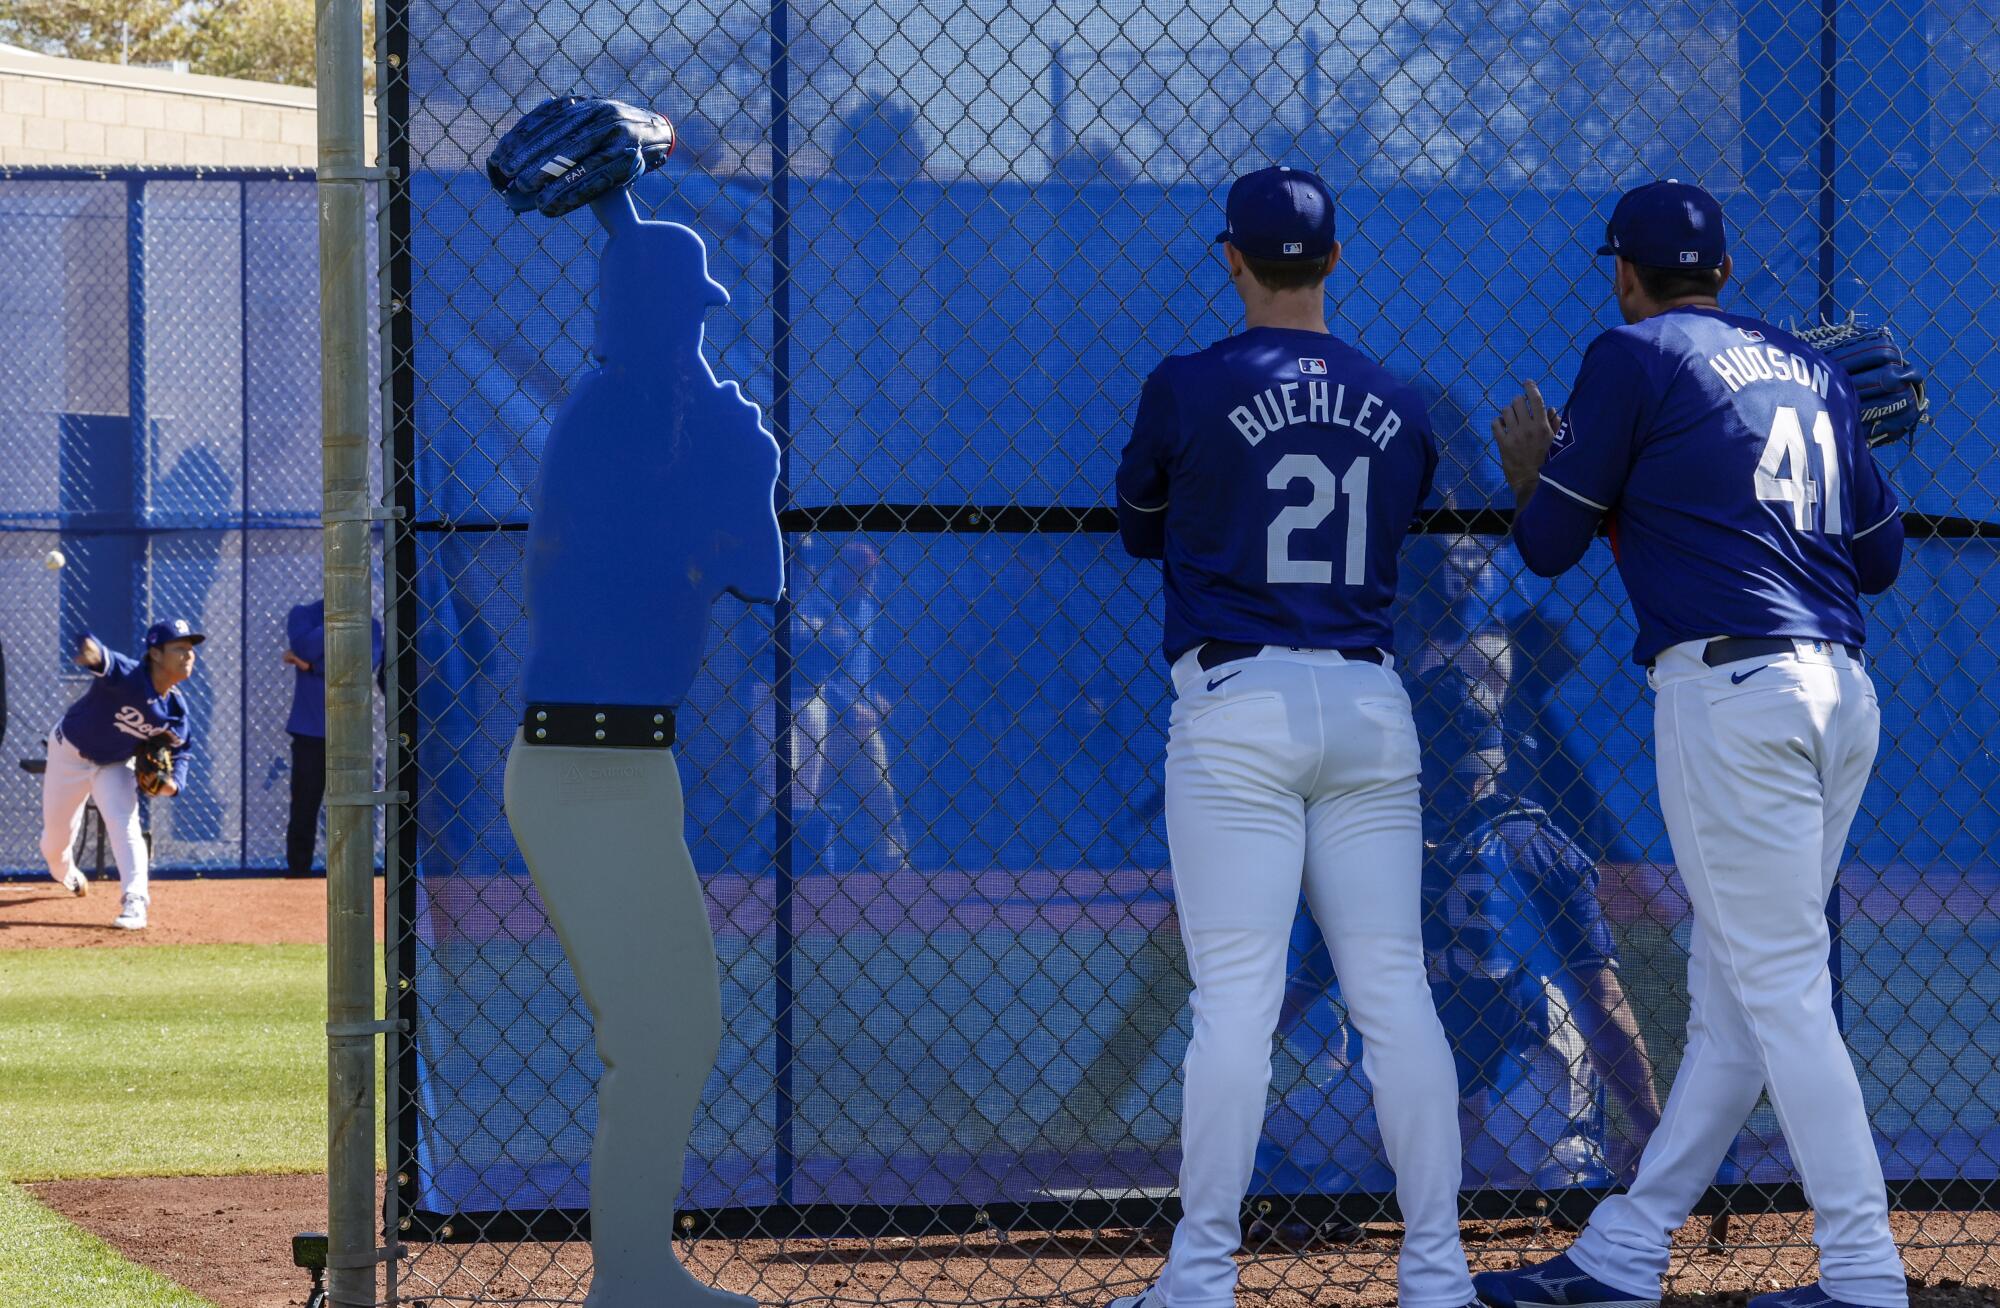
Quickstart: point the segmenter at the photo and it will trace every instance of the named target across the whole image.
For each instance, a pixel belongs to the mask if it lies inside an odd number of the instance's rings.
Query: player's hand
[[[306,672],[311,672],[311,664],[290,650],[286,650],[282,657],[282,662],[287,665]]]
[[[1517,504],[1525,504],[1538,483],[1540,470],[1560,424],[1559,416],[1546,404],[1535,382],[1526,381],[1522,392],[1504,408],[1492,423],[1492,432],[1506,479],[1516,495]]]
[[[86,635],[81,639],[74,661],[77,666],[92,670],[100,669],[104,663],[103,647],[91,636]]]

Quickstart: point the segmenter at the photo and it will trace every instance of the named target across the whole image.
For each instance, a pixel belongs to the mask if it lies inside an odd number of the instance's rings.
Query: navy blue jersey
[[[1613,943],[1597,897],[1598,875],[1595,864],[1538,808],[1504,799],[1480,803],[1481,818],[1466,837],[1448,841],[1432,850],[1425,865],[1423,934],[1433,996],[1450,1041],[1463,1090],[1508,1088],[1527,1067],[1522,1056],[1543,1048],[1554,1034],[1544,977],[1563,977],[1579,987],[1613,962]]]
[[[326,737],[324,652],[325,648],[324,600],[292,607],[287,618],[287,639],[290,650],[310,666],[305,669],[295,669],[293,700],[285,729],[292,734],[316,738]],[[384,649],[384,632],[379,618],[371,621],[372,664],[380,685]]]
[[[1448,987],[1477,981],[1500,982],[1523,973],[1586,977],[1611,963],[1613,944],[1597,898],[1598,869],[1569,836],[1553,826],[1542,809],[1516,801],[1484,801],[1479,807],[1484,816],[1465,837],[1444,842],[1427,858],[1424,876],[1424,940],[1433,982]]]
[[[1430,485],[1438,457],[1431,421],[1419,396],[1353,347],[1327,334],[1255,327],[1191,355],[1168,358],[1148,377],[1115,483],[1121,534],[1135,556],[1164,558],[1165,650],[1169,661],[1205,640],[1321,648],[1389,647],[1399,548]]]
[[[1525,559],[1540,572],[1537,556],[1581,508],[1610,516],[1614,552],[1638,622],[1634,658],[1646,663],[1672,644],[1720,636],[1782,636],[1863,644],[1854,543],[1898,517],[1898,499],[1876,467],[1859,428],[1857,399],[1844,373],[1805,343],[1766,322],[1712,308],[1684,307],[1604,332],[1585,354],[1541,481],[1515,528]]]
[[[191,741],[187,700],[178,686],[162,695],[155,690],[148,663],[105,649],[103,668],[94,674],[96,678],[86,693],[67,710],[59,726],[62,736],[89,761],[115,766],[135,756],[143,744],[156,737],[165,737],[178,749],[185,750]]]

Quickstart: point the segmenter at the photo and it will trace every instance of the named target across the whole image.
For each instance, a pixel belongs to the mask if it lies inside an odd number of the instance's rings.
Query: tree
[[[162,63],[185,57],[186,29],[175,0],[17,0],[0,6],[0,41],[53,55],[112,63]]]
[[[54,55],[112,63],[155,64],[185,61],[192,73],[308,87],[315,83],[315,17],[313,0],[14,0],[0,4],[0,40]],[[362,4],[365,57],[373,50],[374,4]],[[368,86],[374,86],[371,56],[363,65]]]
[[[217,76],[308,87],[315,84],[315,16],[311,0],[222,0],[197,9],[191,20],[187,53],[192,71]],[[372,15],[373,3],[362,4],[363,15]]]

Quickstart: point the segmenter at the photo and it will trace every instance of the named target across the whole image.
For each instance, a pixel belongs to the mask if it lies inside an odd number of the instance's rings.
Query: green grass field
[[[209,1302],[130,1262],[5,1182],[125,1176],[312,1172],[325,1167],[324,947],[295,946],[212,946],[0,952],[0,1303],[34,1303],[40,1308],[201,1308]]]

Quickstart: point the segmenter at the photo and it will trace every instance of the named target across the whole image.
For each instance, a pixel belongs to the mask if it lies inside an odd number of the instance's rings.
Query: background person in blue
[[[96,801],[121,878],[121,910],[113,925],[126,930],[144,929],[149,918],[148,854],[143,837],[133,759],[148,742],[162,738],[177,752],[176,773],[180,773],[192,736],[188,703],[179,687],[193,674],[196,648],[206,637],[186,619],[159,621],[147,629],[142,657],[135,659],[108,649],[88,633],[82,637],[75,662],[97,676],[85,694],[72,704],[50,736],[44,781],[41,849],[52,877],[78,896],[87,893],[87,882],[74,861],[73,850],[87,799]],[[178,790],[178,780],[167,782],[166,796]]]
[[[1675,1232],[1712,1179],[1758,1098],[1767,1091],[1814,1208],[1821,1283],[1752,1300],[1756,1308],[1843,1304],[1904,1308],[1908,1288],[1888,1221],[1883,1176],[1857,1078],[1833,1011],[1826,905],[1877,749],[1880,713],[1864,660],[1860,594],[1884,591],[1898,574],[1903,533],[1897,503],[1860,434],[1857,398],[1842,370],[1778,327],[1719,307],[1730,270],[1720,205],[1702,189],[1670,180],[1638,188],[1620,199],[1607,226],[1613,289],[1625,325],[1603,332],[1587,350],[1559,426],[1531,384],[1493,423],[1502,465],[1519,504],[1513,533],[1524,562],[1549,577],[1577,563],[1604,517],[1638,624],[1634,658],[1651,669],[1661,810],[1692,911],[1688,1048],[1630,1191],[1601,1205],[1568,1254],[1542,1266],[1479,1277],[1480,1297],[1498,1306],[1654,1303]]]
[[[293,606],[287,618],[287,648],[281,661],[295,670],[293,699],[285,727],[291,741],[291,786],[286,838],[286,875],[296,878],[312,875],[325,785],[326,737],[324,651],[324,600]],[[379,620],[371,620],[371,657],[379,683],[383,654],[383,629]]]
[[[1503,707],[1481,681],[1446,663],[1411,678],[1415,717],[1424,750],[1424,936],[1432,989],[1457,1064],[1467,1187],[1599,1185],[1637,1152],[1661,1115],[1650,1058],[1617,969],[1613,940],[1597,897],[1597,866],[1541,806],[1521,797],[1528,743],[1503,730]],[[1330,1078],[1292,1093],[1275,1110],[1259,1164],[1267,1188],[1281,1192],[1334,1191],[1366,1177],[1373,1142],[1356,1130],[1358,1097]],[[1310,918],[1301,917],[1294,929],[1295,966],[1287,993],[1283,1030],[1302,1022],[1335,983],[1323,940]],[[1625,1132],[1609,1139],[1599,1087],[1622,1109]]]
[[[1375,1092],[1377,1118],[1405,1220],[1398,1297],[1407,1308],[1460,1308],[1473,1297],[1458,1233],[1459,1143],[1450,1053],[1426,984],[1420,921],[1419,751],[1408,698],[1389,654],[1399,551],[1438,464],[1434,433],[1419,395],[1327,329],[1324,282],[1339,260],[1332,194],[1318,176],[1278,166],[1239,177],[1228,195],[1221,256],[1245,309],[1246,331],[1162,364],[1147,378],[1116,480],[1116,512],[1128,551],[1164,561],[1165,648],[1175,692],[1166,752],[1166,819],[1179,925],[1193,981],[1193,1029],[1184,1064],[1180,1189],[1184,1212],[1157,1285],[1113,1308],[1231,1308],[1242,1209],[1262,1128],[1293,919],[1301,890],[1324,930]]]

